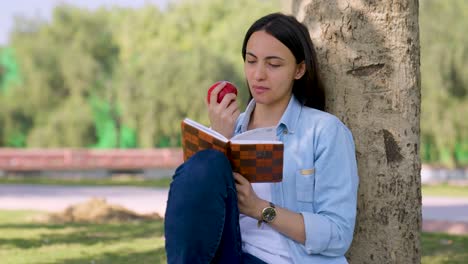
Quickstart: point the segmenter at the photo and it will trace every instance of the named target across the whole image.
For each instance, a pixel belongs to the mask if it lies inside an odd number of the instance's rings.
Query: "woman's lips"
[[[251,87],[253,88],[253,89],[256,94],[261,94],[269,90],[269,88],[263,86],[259,86],[255,85]]]

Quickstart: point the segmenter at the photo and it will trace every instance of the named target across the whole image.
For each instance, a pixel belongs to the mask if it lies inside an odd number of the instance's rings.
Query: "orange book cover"
[[[271,128],[259,129],[248,131],[229,139],[209,128],[190,119],[186,118],[181,122],[182,134],[182,142],[184,162],[197,152],[206,149],[214,149],[223,152],[228,158],[234,171],[239,173],[245,177],[251,182],[282,182],[284,145],[281,141],[273,140],[264,140],[261,138],[268,134],[269,138],[275,131]]]

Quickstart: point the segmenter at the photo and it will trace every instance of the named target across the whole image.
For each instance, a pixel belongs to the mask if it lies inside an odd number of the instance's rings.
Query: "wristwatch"
[[[272,202],[268,202],[270,206],[266,207],[262,210],[261,217],[261,218],[258,222],[258,227],[260,227],[262,223],[262,222],[269,223],[270,223],[274,220],[276,216],[276,211],[275,206]]]

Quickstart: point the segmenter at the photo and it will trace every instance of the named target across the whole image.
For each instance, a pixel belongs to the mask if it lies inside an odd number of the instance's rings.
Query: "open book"
[[[278,182],[282,181],[284,145],[281,141],[276,140],[276,129],[272,127],[270,128],[262,128],[246,131],[246,132],[235,136],[229,140],[219,133],[205,126],[187,118],[182,121],[182,143],[184,158],[185,161],[198,151],[206,149],[214,149],[223,152],[230,160],[233,171],[237,172],[245,177],[251,182]]]

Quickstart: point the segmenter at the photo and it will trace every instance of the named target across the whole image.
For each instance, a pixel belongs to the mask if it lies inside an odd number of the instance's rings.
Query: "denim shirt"
[[[293,96],[277,126],[277,138],[284,143],[284,157],[283,178],[282,182],[271,184],[272,203],[303,215],[306,236],[305,245],[299,243],[285,236],[281,236],[289,246],[291,257],[295,263],[348,263],[344,256],[352,241],[356,214],[358,178],[354,144],[351,132],[338,118],[328,113],[304,106]],[[238,134],[246,131],[248,126],[251,114],[256,106],[253,99],[237,120],[234,134]]]

